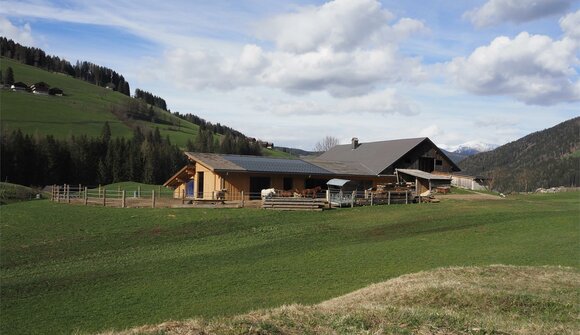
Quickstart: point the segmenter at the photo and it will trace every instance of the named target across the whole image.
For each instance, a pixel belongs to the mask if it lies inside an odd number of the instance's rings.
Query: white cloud
[[[34,45],[34,39],[32,35],[32,30],[30,24],[26,23],[20,27],[13,25],[11,21],[4,17],[0,17],[0,35],[24,45]]]
[[[260,24],[259,35],[272,41],[276,47],[272,50],[253,45],[247,45],[238,53],[225,55],[206,50],[189,51],[178,49],[168,51],[166,66],[176,79],[196,89],[206,88],[227,89],[247,86],[260,86],[277,88],[293,94],[301,94],[324,91],[336,97],[348,97],[367,94],[381,85],[403,82],[418,83],[427,76],[420,59],[405,57],[398,52],[398,43],[413,34],[427,30],[422,22],[408,18],[402,18],[393,25],[387,23],[395,17],[381,6],[380,2],[373,0],[350,1],[346,0],[335,0],[319,6],[303,7],[294,13],[279,15]]]
[[[393,14],[381,8],[381,4],[375,0],[334,0],[317,7],[311,6],[301,8],[295,13],[280,15],[265,21],[259,25],[257,35],[263,38],[274,41],[280,50],[288,52],[299,53],[309,52],[322,48],[332,48],[338,50],[351,50],[359,47],[381,32],[388,21],[394,18]]]
[[[560,19],[560,25],[566,36],[573,39],[580,40],[580,10],[576,11],[577,12],[567,14],[567,15]]]
[[[578,74],[575,67],[579,62],[578,55],[579,43],[572,39],[552,40],[549,36],[539,35],[531,35],[526,32],[522,32],[513,39],[504,36],[495,38],[489,45],[477,48],[469,57],[456,57],[448,64],[448,68],[456,84],[470,92],[481,95],[498,95],[511,96],[527,104],[546,105],[552,105],[563,102],[580,101],[580,85],[578,81]]]
[[[418,134],[422,137],[428,137],[433,138],[431,137],[439,136],[443,134],[443,130],[436,124],[432,124],[432,125],[426,127],[422,129]]]
[[[572,0],[488,0],[483,6],[464,13],[464,17],[472,22],[476,27],[484,27],[502,23],[508,21],[516,23],[520,23],[530,21],[544,17],[564,13],[570,7]]]
[[[289,116],[306,115],[310,116],[319,115],[360,115],[364,113],[380,115],[391,115],[396,114],[410,116],[416,115],[420,112],[418,106],[399,94],[393,89],[384,89],[366,95],[339,99],[332,98],[330,97],[326,99],[318,97],[314,99],[306,97],[299,99],[295,98],[291,100],[285,99],[274,100],[264,99],[255,99],[254,105],[255,109],[281,116]]]
[[[385,47],[372,50],[356,50],[349,52],[339,52],[326,47],[316,51],[300,54],[295,54],[284,52],[266,52],[256,45],[245,45],[238,56],[228,56],[207,50],[190,51],[179,49],[168,51],[165,56],[166,60],[163,65],[167,68],[176,82],[181,86],[189,86],[194,89],[212,88],[219,89],[230,89],[246,86],[262,86],[278,88],[294,94],[301,94],[317,91],[326,91],[337,97],[361,95],[370,92],[379,84],[403,82],[418,82],[427,76],[419,60],[400,56],[395,47]]]

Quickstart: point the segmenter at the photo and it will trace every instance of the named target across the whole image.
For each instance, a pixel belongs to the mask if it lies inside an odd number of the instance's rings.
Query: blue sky
[[[171,111],[196,114],[210,121],[228,125],[250,136],[272,141],[277,145],[312,149],[317,141],[329,134],[346,143],[355,135],[362,141],[428,136],[442,147],[449,148],[468,142],[503,144],[580,115],[580,59],[580,0],[379,1],[375,0],[293,1],[258,0],[246,1],[84,1],[0,0],[0,34],[29,46],[36,46],[70,61],[85,60],[113,68],[129,80],[132,90],[140,88],[165,98]]]

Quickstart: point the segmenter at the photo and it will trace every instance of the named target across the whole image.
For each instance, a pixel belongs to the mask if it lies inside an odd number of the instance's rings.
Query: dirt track
[[[500,196],[482,193],[475,192],[471,194],[454,194],[440,195],[436,195],[436,198],[438,198],[442,200],[445,199],[466,200],[503,200]]]

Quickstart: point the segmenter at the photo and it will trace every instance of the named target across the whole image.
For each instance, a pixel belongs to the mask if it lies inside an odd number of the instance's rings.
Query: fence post
[[[61,186],[57,185],[55,186],[56,190],[55,195],[56,193],[56,202],[60,202],[60,187]]]
[[[351,208],[354,208],[354,204],[356,193],[356,191],[354,191],[352,192],[351,201]]]
[[[406,191],[405,193],[406,197],[406,204],[408,204],[408,193],[410,192]]]
[[[124,190],[122,190],[122,208],[125,208],[126,206],[126,191]]]
[[[137,193],[137,197],[140,198],[141,196],[141,186],[138,186]]]
[[[106,195],[107,191],[105,187],[103,190],[103,206],[107,207],[106,206]]]
[[[182,205],[186,204],[185,203],[185,197],[186,191],[184,190],[186,189],[182,190]]]
[[[152,208],[155,208],[155,191],[153,188],[152,193]]]
[[[241,194],[241,207],[244,208],[245,204],[244,192],[242,189]]]
[[[87,205],[88,203],[88,189],[86,186],[84,189],[84,204]]]
[[[67,203],[70,203],[70,185],[67,184],[65,187],[66,187],[66,197]]]
[[[371,192],[370,195],[370,205],[373,206],[373,202],[374,198],[373,196],[373,192]]]
[[[388,200],[387,204],[390,205],[391,203],[391,191],[388,191]]]
[[[101,194],[102,190],[101,188],[101,184],[99,184],[98,189],[98,197],[101,198]]]

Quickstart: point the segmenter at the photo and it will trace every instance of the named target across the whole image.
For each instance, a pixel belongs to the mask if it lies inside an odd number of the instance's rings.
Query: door
[[[197,177],[198,190],[197,194],[197,198],[203,199],[204,197],[204,172],[198,172]]]
[[[250,200],[257,200],[261,199],[261,190],[270,188],[271,183],[269,177],[250,177],[250,194],[249,196]]]
[[[194,195],[194,181],[192,180],[186,184],[186,197],[193,197]]]
[[[425,157],[420,157],[419,160],[419,170],[431,173],[434,169],[434,166],[435,162],[433,158]]]

